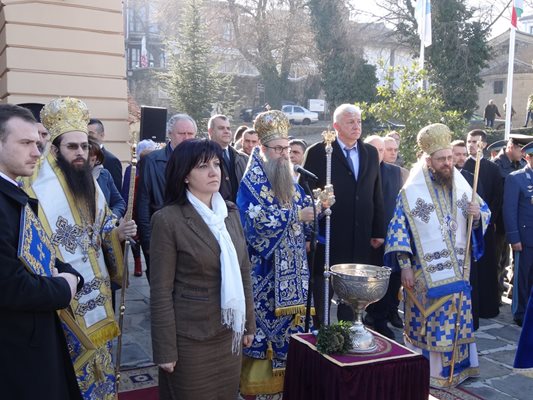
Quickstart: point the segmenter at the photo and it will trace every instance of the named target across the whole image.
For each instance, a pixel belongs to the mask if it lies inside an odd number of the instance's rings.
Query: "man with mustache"
[[[28,193],[39,200],[43,224],[59,256],[74,267],[84,278],[85,284],[71,302],[69,312],[70,318],[63,326],[79,386],[84,399],[115,399],[115,372],[111,357],[111,342],[119,333],[112,306],[110,285],[112,281],[120,285],[122,281],[123,260],[120,242],[136,233],[135,221],[119,222],[105,203],[105,197],[92,176],[88,159],[89,149],[87,125],[89,121],[89,111],[84,102],[73,98],[59,98],[47,104],[41,112],[41,120],[51,135],[51,148],[36,174],[32,178]]]
[[[483,254],[483,236],[487,228],[490,216],[488,206],[478,195],[472,203],[472,189],[463,176],[455,171],[451,143],[451,132],[447,126],[438,123],[424,127],[418,134],[417,141],[424,154],[418,164],[411,170],[409,179],[400,192],[393,218],[388,229],[385,251],[385,265],[401,269],[401,278],[405,291],[405,323],[404,334],[406,345],[412,349],[422,353],[430,360],[430,386],[437,387],[456,386],[469,377],[479,375],[476,345],[474,336],[471,307],[471,289],[469,284],[470,254],[466,254],[467,231],[467,218],[472,215],[473,227],[471,235],[472,258],[478,260]],[[454,366],[453,378],[449,380],[452,362]],[[453,357],[454,344],[456,352]]]
[[[241,378],[241,393],[249,395],[277,393],[283,391],[283,378],[290,335],[304,330],[303,321],[306,311],[306,302],[308,294],[308,269],[306,253],[306,235],[309,231],[308,223],[314,219],[310,200],[300,186],[294,183],[289,155],[289,121],[282,111],[273,110],[259,114],[254,123],[254,129],[258,134],[261,146],[254,149],[238,190],[237,199],[252,264],[252,275],[257,331],[251,347],[243,350],[245,356]],[[263,364],[264,376],[250,373]]]

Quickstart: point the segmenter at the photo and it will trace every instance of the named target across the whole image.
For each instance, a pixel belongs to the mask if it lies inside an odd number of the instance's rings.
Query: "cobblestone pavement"
[[[504,303],[500,310],[500,315],[492,319],[481,319],[480,328],[476,333],[479,356],[481,377],[468,380],[461,386],[485,400],[528,400],[533,399],[533,379],[513,372],[512,368],[518,340],[520,333],[520,328],[513,323],[509,300],[504,299]],[[144,273],[142,277],[131,276],[130,285],[126,292],[126,309],[124,321],[124,329],[122,357],[122,369],[146,366],[152,364],[150,326],[149,299],[149,287]],[[401,330],[392,327],[398,341],[402,336]],[[332,307],[332,317],[337,313]],[[118,291],[117,299],[121,298]]]

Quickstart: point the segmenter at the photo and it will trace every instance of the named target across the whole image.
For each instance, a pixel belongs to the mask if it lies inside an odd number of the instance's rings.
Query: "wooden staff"
[[[119,335],[117,339],[116,360],[115,372],[116,376],[116,390],[118,394],[118,390],[121,376],[120,371],[121,358],[122,338],[124,316],[126,308],[125,303],[125,294],[129,276],[128,261],[128,257],[132,244],[132,239],[127,236],[125,243],[123,259],[123,271],[121,292],[119,313]],[[126,222],[132,219],[134,193],[135,189],[136,167],[137,162],[136,153],[136,143],[134,142],[131,147],[132,158],[131,161],[131,172],[128,186],[129,188],[127,206],[126,212],[124,218]]]
[[[448,379],[450,384],[453,380],[454,370],[460,326],[460,312],[462,305],[463,291],[461,291],[459,297],[459,304],[456,313],[455,332],[452,350],[452,357],[450,369],[450,375]],[[470,253],[471,249],[471,237],[473,226],[473,215],[468,215],[467,224],[467,240],[463,265],[462,274],[463,280],[465,276],[465,271],[467,264],[467,262],[470,267],[471,259]],[[479,142],[476,154],[476,160],[474,172],[474,177],[472,189],[472,195],[471,202],[476,201],[479,172],[483,149],[482,148],[481,142]]]

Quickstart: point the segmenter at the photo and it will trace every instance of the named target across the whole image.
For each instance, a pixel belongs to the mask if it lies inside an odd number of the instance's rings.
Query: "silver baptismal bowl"
[[[391,272],[391,268],[362,264],[339,264],[331,266],[330,270],[333,288],[338,297],[351,306],[355,314],[356,319],[353,326],[350,328],[352,340],[352,348],[351,353],[370,353],[376,350],[377,348],[373,335],[366,329],[362,321],[362,311],[370,304],[376,302],[384,296],[387,290]]]

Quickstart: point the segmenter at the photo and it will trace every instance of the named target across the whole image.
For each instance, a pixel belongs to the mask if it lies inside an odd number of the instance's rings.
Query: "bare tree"
[[[289,75],[294,64],[308,56],[312,50],[313,42],[312,35],[309,29],[309,20],[304,0],[227,0],[228,16],[233,27],[234,39],[234,44],[246,61],[252,64],[260,73],[265,89],[265,99],[275,108],[279,108],[286,92]]]

